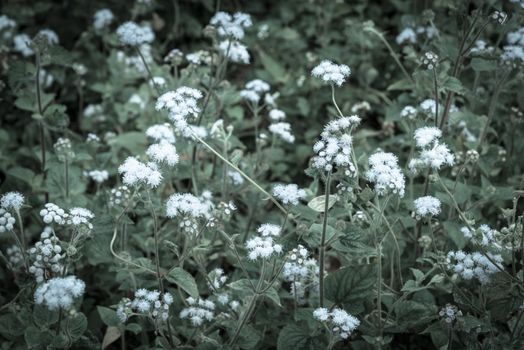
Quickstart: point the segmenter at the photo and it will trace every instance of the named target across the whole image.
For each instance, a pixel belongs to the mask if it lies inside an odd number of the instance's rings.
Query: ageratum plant
[[[523,82],[524,52],[524,1],[516,0],[412,2],[318,1],[204,1],[60,2],[45,0],[35,2],[6,1],[0,5],[0,264],[0,338],[3,349],[516,349],[524,348],[524,171]]]

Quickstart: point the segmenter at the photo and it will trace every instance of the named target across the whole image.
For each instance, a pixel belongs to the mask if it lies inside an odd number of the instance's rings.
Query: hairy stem
[[[323,222],[321,238],[319,256],[319,306],[324,308],[324,279],[325,257],[325,242],[326,238],[327,224],[329,205],[330,186],[331,178],[331,172],[328,172],[325,185],[325,198],[323,218]]]

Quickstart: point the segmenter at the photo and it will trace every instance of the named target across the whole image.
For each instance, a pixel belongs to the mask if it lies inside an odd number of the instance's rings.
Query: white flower
[[[166,85],[166,80],[164,77],[158,76],[156,76],[151,79],[150,84],[152,87],[157,86],[161,87]]]
[[[406,118],[412,120],[413,120],[416,118],[417,114],[417,110],[412,106],[408,105],[409,106],[405,106],[400,113],[400,117],[402,118]]]
[[[16,220],[8,211],[3,208],[0,208],[0,233],[4,233],[4,232],[13,230]]]
[[[102,9],[97,11],[94,15],[94,18],[93,25],[95,29],[100,30],[110,25],[114,18],[112,11],[106,8],[107,9]]]
[[[157,141],[165,141],[171,143],[175,143],[175,136],[173,131],[170,125],[166,123],[164,124],[160,124],[154,125],[150,127],[146,130],[146,135],[156,140]]]
[[[200,109],[197,105],[197,101],[202,98],[202,94],[199,90],[192,88],[183,86],[173,91],[166,92],[158,98],[155,107],[158,110],[167,110],[169,114],[169,117],[173,123],[176,129],[183,133],[187,137],[191,135],[195,128],[190,129],[187,122],[188,118],[196,118],[200,112]]]
[[[227,56],[230,61],[235,63],[250,64],[250,56],[246,46],[238,41],[225,40],[219,43],[219,48],[223,54]]]
[[[53,203],[47,203],[44,207],[39,213],[42,218],[43,222],[47,224],[50,224],[54,222],[60,225],[64,225],[69,215],[64,210]]]
[[[142,110],[146,107],[146,103],[142,98],[141,96],[135,93],[129,98],[128,103],[130,104],[134,104],[138,106],[140,110]]]
[[[85,283],[75,276],[69,276],[67,277],[56,277],[49,280],[48,282],[44,283],[37,288],[34,294],[35,303],[45,305],[49,310],[68,309],[73,305],[75,299],[82,297],[85,289]]]
[[[5,208],[7,210],[12,210],[19,211],[22,206],[24,203],[24,197],[21,193],[17,192],[9,192],[4,194],[1,198],[0,203],[1,207]]]
[[[503,260],[501,255],[494,255],[488,252],[486,255],[490,258],[489,259],[481,253],[477,252],[471,253],[467,253],[460,251],[450,251],[447,255],[447,267],[451,270],[460,275],[463,279],[468,280],[475,278],[477,278],[480,283],[484,285],[490,282],[490,276],[495,273],[500,271],[502,269],[502,265]]]
[[[151,188],[155,188],[161,183],[162,179],[162,175],[158,170],[156,164],[150,162],[146,164],[141,162],[134,157],[128,157],[122,165],[120,165],[118,169],[119,173],[123,175],[123,183],[129,186],[134,186],[145,185]]]
[[[251,260],[256,260],[259,258],[266,259],[270,258],[274,254],[280,254],[282,251],[282,245],[274,243],[274,237],[280,236],[281,230],[280,226],[271,224],[262,224],[257,230],[260,236],[257,236],[248,240],[246,243],[246,247],[249,252],[247,257]]]
[[[3,37],[4,39],[8,39],[10,38],[12,34],[12,30],[16,27],[16,22],[10,18],[5,15],[0,15],[0,32],[3,32]]]
[[[296,184],[290,184],[286,185],[278,184],[273,187],[273,194],[277,199],[281,200],[284,204],[288,204],[297,205],[301,199],[305,198],[306,194],[305,189],[299,189]]]
[[[389,192],[397,194],[401,197],[404,197],[405,187],[405,179],[398,165],[397,157],[393,154],[380,151],[370,156],[369,161],[370,168],[366,175],[369,181],[375,184],[375,190],[379,196],[388,194]]]
[[[105,181],[109,178],[109,174],[108,171],[104,170],[91,170],[86,173],[87,176],[91,178],[94,182],[99,183],[99,184]]]
[[[245,86],[245,89],[240,91],[240,96],[249,101],[254,103],[258,103],[262,97],[264,93],[268,92],[270,90],[270,86],[265,81],[258,79],[249,81]]]
[[[147,150],[146,153],[152,160],[158,163],[164,163],[170,166],[174,166],[178,163],[179,159],[175,146],[167,141],[162,140],[159,143],[151,145]]]
[[[420,107],[424,113],[428,116],[432,118],[435,118],[436,110],[437,105],[435,100],[433,99],[427,99],[420,103]],[[439,109],[440,111],[440,107],[439,105]]]
[[[199,198],[189,193],[176,193],[169,197],[166,203],[166,216],[170,218],[183,217],[201,218],[209,216],[209,206],[206,202]]]
[[[313,311],[313,317],[322,322],[327,323],[331,330],[334,334],[338,334],[342,339],[347,339],[356,328],[360,325],[360,321],[355,317],[347,313],[346,311],[339,308],[335,308],[330,312],[324,308],[318,308]]]
[[[70,208],[66,223],[73,226],[78,227],[84,224],[87,228],[92,229],[93,225],[89,221],[94,218],[94,214],[90,210],[80,207]]]
[[[215,306],[213,302],[203,299],[195,299],[189,296],[186,300],[188,307],[184,308],[180,313],[180,318],[184,319],[188,318],[191,322],[193,326],[201,326],[205,322],[209,322],[213,320],[215,316],[214,314]]]
[[[57,33],[50,29],[43,29],[38,32],[37,36],[40,36],[46,39],[47,43],[51,45],[55,45],[59,43],[59,39]]]
[[[284,111],[277,109],[271,109],[269,112],[269,116],[271,120],[276,121],[283,120],[286,118],[286,114]]]
[[[133,310],[151,318],[155,321],[167,321],[169,314],[169,307],[173,302],[173,298],[171,294],[167,292],[163,294],[155,290],[151,291],[144,289],[138,289],[135,293],[135,297],[132,301],[126,298],[121,301],[117,310],[117,314],[122,322],[125,322],[132,313],[131,311]]]
[[[151,28],[147,25],[140,26],[134,22],[128,21],[118,27],[116,33],[119,39],[123,44],[131,46],[138,46],[145,43],[150,43],[154,41],[155,35]]]
[[[407,43],[414,44],[417,42],[417,37],[416,32],[412,29],[414,28],[406,27],[397,35],[396,39],[397,45],[401,45],[407,42]]]
[[[354,176],[356,172],[356,168],[351,160],[352,142],[352,138],[351,133],[354,127],[360,123],[360,118],[355,115],[348,117],[342,117],[328,123],[321,134],[321,139],[314,144],[313,149],[317,154],[312,160],[312,166],[317,169],[325,171],[333,171],[335,167],[343,168],[346,176]]]
[[[416,145],[421,148],[424,148],[436,141],[442,136],[442,132],[439,128],[435,127],[422,127],[415,130],[414,137],[416,141]]]
[[[245,34],[244,29],[252,26],[252,23],[250,15],[244,13],[238,12],[232,16],[225,12],[218,12],[210,19],[210,24],[216,27],[219,35],[221,36],[232,37],[235,39],[239,40],[243,38]]]
[[[293,143],[295,141],[295,137],[291,132],[291,126],[289,123],[283,122],[278,122],[280,123],[275,123],[270,125],[268,129],[272,133],[278,136],[283,140],[289,143]]]
[[[437,170],[446,165],[453,166],[455,158],[446,145],[437,143],[431,148],[422,150],[420,154],[419,160],[423,166],[432,168]]]
[[[488,225],[484,224],[475,229],[470,229],[466,227],[461,228],[461,231],[465,238],[471,241],[475,244],[486,248],[490,248],[496,250],[500,250],[502,247],[499,242],[500,232],[491,228]]]
[[[55,235],[51,227],[46,227],[41,234],[40,239],[33,247],[28,250],[29,256],[32,263],[29,268],[29,272],[34,275],[37,283],[43,282],[45,278],[54,275],[60,275],[63,271],[63,266],[61,261],[64,257],[59,239]]]
[[[425,196],[423,197],[417,198],[414,202],[415,207],[415,211],[417,215],[425,217],[426,216],[436,216],[440,213],[441,209],[441,204],[440,200],[434,197],[430,196]]]
[[[227,174],[232,184],[236,186],[241,186],[245,181],[242,175],[238,172],[233,170],[229,170]]]
[[[338,65],[328,60],[324,60],[312,70],[311,74],[315,77],[322,79],[325,82],[339,86],[340,86],[344,83],[346,79],[351,73],[351,69],[346,65]]]
[[[201,50],[199,51],[187,54],[186,57],[187,61],[191,64],[196,65],[201,65],[206,64],[208,65],[212,63],[212,59],[211,54],[207,51]]]
[[[31,39],[27,34],[23,33],[17,35],[13,37],[14,51],[18,52],[24,56],[25,58],[34,54],[34,52],[29,45],[31,41]]]
[[[313,311],[313,317],[318,320],[322,322],[323,322],[327,321],[330,315],[328,309],[324,308],[318,308]]]

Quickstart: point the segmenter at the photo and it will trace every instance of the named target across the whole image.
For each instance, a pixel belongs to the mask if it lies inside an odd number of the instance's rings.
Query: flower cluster
[[[122,44],[132,46],[138,46],[145,43],[150,43],[154,41],[155,35],[150,26],[146,25],[141,26],[134,22],[128,21],[119,26],[116,32],[118,38]]]
[[[367,179],[375,185],[375,191],[381,196],[390,193],[398,194],[400,197],[404,197],[405,187],[405,179],[398,164],[398,159],[394,154],[381,151],[378,151],[369,157],[369,162],[370,168],[366,174]]]
[[[318,308],[313,311],[313,317],[321,322],[327,323],[329,327],[334,334],[339,334],[342,339],[347,339],[356,328],[360,325],[360,321],[355,317],[349,314],[345,311],[339,308],[335,308],[331,311],[325,308]]]
[[[490,276],[502,269],[501,265],[503,261],[501,255],[494,255],[488,252],[487,257],[479,252],[467,253],[460,251],[452,251],[448,252],[446,260],[448,268],[461,276],[464,280],[470,280],[474,278],[478,279],[481,284],[486,284],[490,282]]]
[[[488,225],[484,224],[475,229],[471,229],[467,227],[462,227],[461,232],[465,238],[469,240],[475,244],[486,248],[501,249],[501,245],[499,243],[501,236],[500,232],[491,228]]]
[[[439,215],[441,210],[441,203],[439,199],[432,196],[424,196],[414,200],[415,211],[414,212],[416,219],[418,220],[422,217],[430,217]]]
[[[309,252],[304,246],[299,245],[288,253],[288,259],[285,263],[283,269],[282,274],[285,280],[291,283],[290,289],[291,293],[296,299],[299,304],[303,305],[306,301],[305,297],[307,289],[316,291],[319,281],[319,269],[317,261],[313,258],[309,258]]]
[[[98,30],[100,30],[109,26],[113,20],[114,19],[114,15],[111,10],[107,9],[102,9],[97,11],[94,15],[93,20],[93,27]]]
[[[128,186],[137,186],[144,185],[150,188],[155,188],[162,182],[163,177],[155,163],[151,162],[147,163],[147,164],[140,161],[136,158],[131,156],[126,159],[123,164],[120,165],[118,169],[119,173],[123,175],[123,183]]]
[[[354,127],[360,124],[361,119],[358,116],[354,115],[349,117],[342,117],[330,122],[325,126],[321,135],[321,139],[314,144],[313,149],[317,154],[312,160],[312,165],[314,168],[328,172],[333,171],[335,167],[342,169],[347,177],[356,175],[356,168],[351,160],[352,144],[352,138],[351,133]]]
[[[285,204],[298,205],[300,200],[306,198],[306,193],[304,189],[300,189],[297,184],[290,184],[286,185],[280,184],[276,184],[273,189],[273,195]]]
[[[90,220],[94,218],[94,214],[88,209],[79,207],[70,208],[66,224],[70,225],[76,228],[85,227],[89,230],[92,230],[93,226],[90,221]]]
[[[227,280],[227,276],[224,274],[224,270],[220,268],[215,268],[215,269],[211,271],[208,275],[208,284],[210,289],[215,290],[219,290],[225,284]]]
[[[173,166],[177,164],[179,160],[179,156],[174,145],[167,141],[163,140],[158,143],[150,145],[146,152],[147,155],[155,162],[161,164],[165,164],[169,166]]]
[[[205,321],[209,322],[213,320],[215,316],[214,313],[215,308],[215,304],[211,301],[199,298],[197,299],[190,297],[186,299],[188,307],[184,308],[180,313],[180,319],[189,319],[193,326],[201,326]]]
[[[184,137],[188,137],[192,135],[192,131],[191,127],[188,123],[188,119],[197,117],[200,112],[200,109],[197,105],[197,101],[203,97],[201,92],[199,90],[183,86],[173,91],[166,92],[158,98],[155,107],[158,110],[167,110],[170,119],[173,123],[177,131],[181,132]]]
[[[447,305],[439,311],[439,315],[447,324],[451,324],[456,320],[457,316],[461,316],[462,312],[459,310],[457,306],[449,304],[445,304]]]
[[[216,27],[219,35],[226,37],[231,37],[238,40],[243,39],[245,34],[244,29],[252,26],[252,21],[250,15],[240,12],[231,15],[225,12],[220,11],[215,14],[210,20],[210,24]]]
[[[8,211],[3,208],[0,207],[0,233],[4,233],[4,232],[13,230],[16,220]]]
[[[313,68],[311,72],[312,76],[322,79],[324,82],[335,85],[340,86],[344,83],[346,79],[351,73],[351,69],[346,65],[338,65],[328,60],[323,60],[320,64]]]
[[[211,215],[212,204],[203,196],[197,197],[189,193],[176,193],[169,197],[166,203],[166,216],[173,219],[179,219],[179,227],[189,234],[196,234],[198,226],[196,221],[203,218],[210,219]]]
[[[259,79],[255,79],[250,81],[246,84],[244,89],[240,91],[240,96],[244,98],[247,101],[257,104],[265,93],[269,92],[271,86],[264,81]]]
[[[129,205],[131,198],[131,190],[126,185],[122,185],[115,188],[111,189],[108,202],[109,207],[125,207]]]
[[[430,51],[425,53],[421,59],[421,62],[424,67],[425,68],[429,70],[435,69],[438,63],[439,56],[434,53]]]
[[[159,124],[151,126],[146,130],[146,135],[151,138],[159,142],[164,141],[174,144],[176,139],[173,131],[170,125],[166,123],[164,124]]]
[[[279,237],[281,233],[281,227],[277,225],[271,224],[263,224],[256,230],[259,235],[250,239],[246,242],[246,247],[249,252],[248,254],[248,258],[253,261],[259,258],[263,259],[267,259],[274,254],[280,254],[282,251],[282,245],[275,243],[274,238]]]
[[[21,193],[17,192],[8,192],[3,195],[2,196],[0,200],[0,206],[5,209],[10,210],[19,211],[23,205],[25,201],[24,197]]]
[[[61,309],[66,310],[70,309],[74,302],[74,300],[80,298],[84,293],[85,287],[85,283],[75,276],[69,276],[65,277],[55,277],[44,283],[37,288],[34,294],[34,299],[36,304],[45,305],[50,310],[56,310]]]
[[[285,122],[277,122],[279,123],[274,123],[269,126],[268,128],[270,132],[279,137],[284,141],[290,143],[294,143],[295,139],[295,137],[291,132],[291,126],[289,123]]]
[[[66,138],[59,138],[53,146],[59,160],[62,161],[69,160],[75,156],[70,139]]]
[[[250,60],[250,56],[246,46],[238,41],[231,40],[227,39],[219,43],[219,48],[223,55],[224,55],[232,62],[236,63],[249,64]]]
[[[95,182],[99,184],[105,181],[109,178],[109,174],[107,170],[95,170],[97,169],[85,172],[85,175],[90,178]]]
[[[416,173],[418,169],[427,168],[438,170],[445,165],[452,166],[455,162],[455,158],[446,145],[439,142],[439,140],[442,134],[438,128],[434,127],[423,127],[416,130],[414,138],[415,138],[417,147],[420,148],[420,154],[418,158],[411,159],[408,165],[409,168],[412,172]]]
[[[9,262],[13,267],[17,267],[22,262],[24,257],[20,248],[18,245],[12,245],[6,249],[6,254]]]
[[[414,120],[416,117],[418,113],[416,108],[410,105],[407,105],[402,109],[400,113],[400,117],[404,119]]]
[[[47,224],[55,223],[61,225],[65,225],[68,215],[65,210],[61,208],[57,205],[53,203],[46,203],[43,208],[39,213],[42,218],[43,222]]]
[[[29,272],[34,275],[37,283],[40,283],[47,279],[54,274],[60,274],[63,270],[63,266],[60,261],[63,259],[62,250],[59,239],[55,235],[53,231],[50,227],[46,227],[41,234],[39,241],[35,243],[34,247],[30,248],[28,251],[30,258],[33,262],[29,268]]]
[[[134,300],[125,299],[119,303],[116,313],[122,323],[126,322],[133,311],[147,316],[157,321],[159,320],[166,321],[169,316],[169,307],[173,302],[173,298],[171,294],[166,292],[162,294],[158,291],[149,291],[145,289],[138,289],[135,293]]]

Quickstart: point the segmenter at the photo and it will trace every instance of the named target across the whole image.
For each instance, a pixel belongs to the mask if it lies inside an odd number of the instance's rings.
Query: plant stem
[[[438,87],[438,83],[436,69],[435,67],[432,69],[433,73],[434,88],[435,100],[435,127],[438,127],[439,106]]]
[[[161,91],[160,89],[153,78],[153,76],[148,64],[145,59],[140,50],[139,46],[135,46],[135,48],[145,67],[149,77],[150,83],[152,83],[152,84],[158,95],[159,96],[161,95]]]
[[[64,163],[64,168],[65,186],[65,192],[66,200],[69,200],[69,162],[67,157],[66,156]]]
[[[509,72],[504,74],[502,77],[497,83],[489,105],[488,114],[486,123],[483,128],[479,137],[477,147],[477,151],[479,150],[487,134],[487,131],[492,120],[495,112],[498,99],[502,86],[504,82],[508,76]]]
[[[408,79],[411,83],[415,83],[414,79],[411,77],[402,64],[398,56],[393,49],[386,39],[384,38],[383,34],[379,32],[373,27],[367,27],[364,29],[374,34],[379,37],[381,41],[385,44],[388,49],[390,53],[390,54],[397,64],[403,73]]]
[[[151,199],[150,191],[149,190],[147,191],[148,195],[148,200],[152,216],[153,216],[154,241],[155,251],[155,257],[156,273],[160,291],[164,294],[164,289],[162,281],[162,277],[160,273],[160,261],[159,248],[158,229],[158,225],[156,213],[154,206]]]
[[[41,154],[41,172],[43,177],[44,185],[47,177],[46,168],[46,155],[45,132],[45,125],[43,121],[43,110],[41,98],[40,79],[41,65],[40,58],[40,54],[37,50],[36,55],[36,85],[36,92],[38,112],[40,120],[38,121],[39,127],[39,131]],[[45,202],[49,202],[49,194],[46,190],[45,194]]]
[[[335,89],[334,84],[331,84],[332,96],[332,101],[340,116],[340,117],[344,117],[344,116],[339,107],[336,101],[335,96]]]
[[[211,146],[203,140],[191,129],[190,129],[193,137],[202,144],[219,158],[226,163],[232,168],[239,173],[249,182],[257,188],[257,189],[268,197],[283,213],[287,212],[285,208],[269,193],[265,190],[252,179],[236,166],[225,158]]]
[[[380,242],[377,246],[377,302],[378,320],[379,336],[382,340],[383,331],[382,326],[382,307],[381,303],[382,303],[381,299],[382,279],[382,243]],[[380,345],[379,346],[380,349]]]
[[[328,172],[325,185],[325,192],[323,220],[321,239],[319,250],[319,306],[324,308],[324,283],[325,249],[325,242],[326,238],[327,224],[329,205],[330,186],[331,178],[331,172]]]

